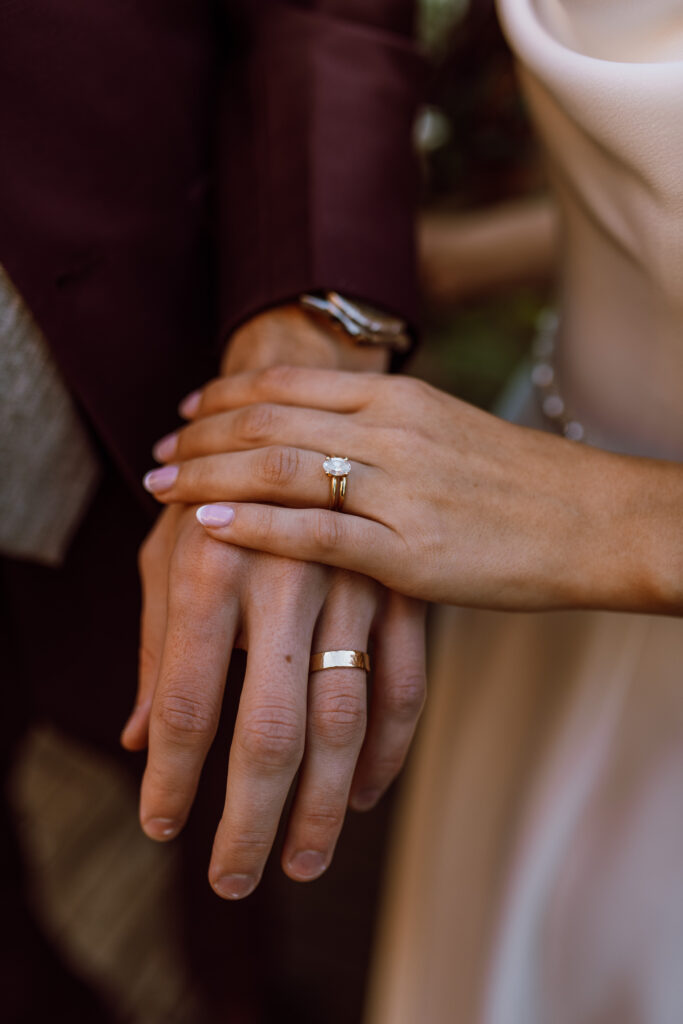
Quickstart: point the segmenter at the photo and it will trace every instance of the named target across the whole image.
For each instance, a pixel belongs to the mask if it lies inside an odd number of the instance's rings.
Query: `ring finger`
[[[285,446],[272,446],[255,450],[211,455],[151,471],[145,478],[145,486],[159,501],[187,503],[233,501],[267,502],[306,508],[326,508],[331,502],[331,479],[322,467],[326,457],[321,453]],[[381,497],[379,486],[380,470],[353,460],[350,467],[350,477],[346,491],[345,510],[372,518]]]
[[[367,675],[364,670],[352,668],[316,670],[310,674],[305,751],[282,856],[283,870],[297,881],[313,880],[321,875],[329,866],[345,816],[352,779],[365,734],[367,715]],[[367,651],[369,634],[377,603],[377,585],[368,579],[351,573],[340,573],[336,586],[330,593],[317,624],[312,650],[316,652],[339,650]]]

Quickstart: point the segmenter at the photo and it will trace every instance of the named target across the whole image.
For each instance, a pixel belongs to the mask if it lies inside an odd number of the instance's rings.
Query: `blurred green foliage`
[[[547,302],[546,294],[542,288],[527,287],[516,289],[481,301],[468,303],[452,315],[439,318],[432,316],[426,326],[423,341],[408,367],[408,372],[428,381],[436,386],[480,407],[490,409],[495,403],[508,378],[528,353],[531,338],[539,311]]]
[[[418,7],[418,30],[421,41],[426,50],[434,55],[440,54],[446,45],[448,37],[455,23],[466,11],[468,4],[468,0],[420,0]]]
[[[517,86],[512,58],[496,21],[492,2],[474,0],[470,8],[465,0],[421,0],[421,33],[433,66],[428,99],[430,106],[446,124],[442,143],[423,154],[424,202],[430,209],[470,209],[540,192],[545,187],[542,166],[521,93]],[[491,407],[512,371],[528,351],[538,310],[549,302],[549,288],[531,285],[466,303],[448,316],[426,309],[423,343],[407,370],[485,409]]]

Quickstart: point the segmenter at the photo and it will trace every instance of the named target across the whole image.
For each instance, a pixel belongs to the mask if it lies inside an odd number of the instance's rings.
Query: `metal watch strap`
[[[322,294],[307,293],[300,297],[300,305],[308,311],[322,315],[342,329],[355,344],[363,346],[381,346],[403,353],[408,351],[413,344],[405,322],[397,317],[393,317],[364,303],[353,301],[342,296],[337,292],[327,292]]]

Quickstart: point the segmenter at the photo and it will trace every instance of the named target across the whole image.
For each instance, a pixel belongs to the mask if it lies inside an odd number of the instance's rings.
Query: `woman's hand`
[[[171,463],[147,476],[147,487],[162,501],[218,503],[199,509],[198,518],[213,537],[236,545],[347,568],[373,577],[393,589],[414,597],[468,605],[519,610],[558,607],[657,608],[662,596],[646,571],[647,532],[636,502],[653,464],[671,470],[670,464],[617,456],[505,422],[413,379],[279,367],[213,382],[185,409],[195,422],[157,446],[157,456]],[[321,466],[326,454],[347,456],[352,463],[343,515],[327,510],[330,483]]]

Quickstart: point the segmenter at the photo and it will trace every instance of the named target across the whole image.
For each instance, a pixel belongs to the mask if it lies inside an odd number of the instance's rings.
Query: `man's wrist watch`
[[[367,304],[345,298],[335,291],[329,291],[320,294],[308,293],[300,296],[300,305],[307,311],[321,315],[343,330],[354,343],[360,346],[382,346],[401,353],[408,352],[412,346],[412,339],[405,321],[377,309]]]

